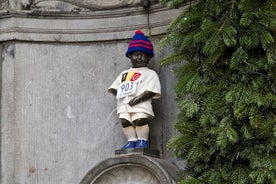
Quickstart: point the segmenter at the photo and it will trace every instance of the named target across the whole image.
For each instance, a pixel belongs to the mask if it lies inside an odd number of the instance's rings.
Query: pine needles
[[[162,60],[162,65],[175,65],[175,74],[178,79],[175,89],[179,111],[175,126],[179,133],[169,141],[168,148],[175,152],[176,156],[187,161],[187,170],[188,176],[178,183],[183,184],[264,184],[276,184],[276,71],[276,12],[276,0],[196,0],[192,5],[190,9],[186,10],[173,21],[169,27],[167,37],[163,39],[159,45],[160,49],[170,45],[174,48],[173,52]],[[160,0],[171,8],[177,8],[188,4],[185,0]]]

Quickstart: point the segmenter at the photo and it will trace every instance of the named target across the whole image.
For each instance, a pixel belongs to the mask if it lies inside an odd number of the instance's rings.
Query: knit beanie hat
[[[130,54],[136,51],[140,51],[148,54],[152,57],[154,56],[153,47],[152,43],[151,42],[148,38],[144,36],[144,34],[141,30],[137,30],[136,32],[135,30],[135,34],[132,39],[128,46],[128,49],[126,53],[126,57],[130,58],[129,57],[129,53]]]

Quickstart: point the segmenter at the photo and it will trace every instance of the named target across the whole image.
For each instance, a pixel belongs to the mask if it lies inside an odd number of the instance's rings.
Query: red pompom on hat
[[[132,39],[128,46],[128,49],[125,56],[129,58],[129,54],[134,52],[136,51],[140,51],[150,55],[152,57],[154,56],[153,47],[152,43],[151,42],[148,38],[144,36],[144,34],[141,30],[137,30],[136,29],[135,34]]]
[[[136,29],[135,34],[143,34],[144,36],[144,34],[141,30],[137,30]]]

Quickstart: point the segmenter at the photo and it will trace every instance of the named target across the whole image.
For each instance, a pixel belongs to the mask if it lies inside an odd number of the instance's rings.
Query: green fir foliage
[[[178,79],[175,88],[179,110],[175,126],[179,133],[169,141],[168,146],[177,156],[187,162],[186,175],[178,184],[276,184],[276,43],[276,0],[198,0],[194,1],[182,0],[160,0],[170,8],[182,8],[182,13],[171,22],[167,35],[161,42],[159,46],[160,50],[169,44],[174,48],[173,52],[162,60],[162,65],[175,65],[174,72]]]

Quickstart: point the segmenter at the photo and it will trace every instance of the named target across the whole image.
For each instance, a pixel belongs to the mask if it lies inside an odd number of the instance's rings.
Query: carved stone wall
[[[130,67],[131,63],[125,56],[127,46],[136,29],[142,29],[151,40],[156,48],[160,40],[164,35],[170,22],[181,10],[169,10],[159,4],[154,4],[147,10],[136,1],[130,1],[135,4],[117,6],[115,2],[127,2],[125,1],[113,1],[115,9],[96,11],[68,1],[1,1],[0,16],[0,69],[0,97],[1,109],[0,113],[1,145],[1,159],[0,184],[74,184],[79,183],[85,174],[99,162],[114,156],[114,151],[122,146],[125,141],[116,112],[116,99],[105,91],[117,75],[123,70]],[[156,53],[149,66],[158,73],[162,86],[162,97],[153,103],[156,116],[150,123],[150,148],[159,150],[162,159],[178,164],[166,148],[166,143],[175,132],[173,124],[177,109],[174,100],[174,77],[169,67],[165,68],[160,67],[159,60],[170,50],[169,49]],[[75,1],[76,3],[83,2],[112,2],[110,1]],[[73,12],[70,8],[76,8]]]
[[[89,10],[95,11],[96,10],[108,10],[113,9],[130,7],[143,5],[143,0],[80,0],[28,0],[2,0],[0,1],[1,5],[1,9],[6,9],[27,10],[32,9],[49,10],[53,9],[60,10],[72,11]],[[159,1],[151,1],[151,4],[157,3]]]
[[[150,12],[141,6],[119,9],[91,12],[79,12],[53,11],[55,10],[45,11],[33,9],[29,10],[4,10],[0,11],[1,24],[0,25],[0,41],[17,40],[27,41],[74,42],[80,42],[108,40],[128,39],[132,37],[133,33],[136,29],[141,29],[148,35],[154,36],[166,33],[166,29],[172,18],[179,12],[175,10],[169,10],[158,4],[151,6]]]

